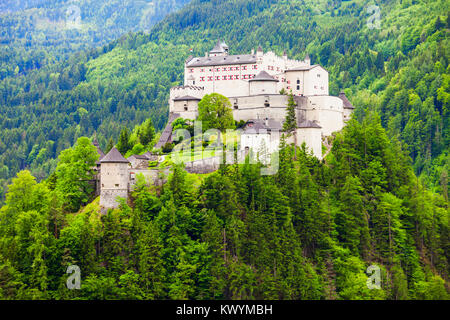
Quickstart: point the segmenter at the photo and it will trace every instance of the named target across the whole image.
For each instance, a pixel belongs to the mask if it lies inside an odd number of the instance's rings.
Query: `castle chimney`
[[[259,46],[257,50],[257,54],[258,56],[262,56],[263,54],[263,50],[261,46]]]
[[[310,64],[310,58],[308,54],[306,54],[304,61],[306,64],[307,65],[309,66]]]

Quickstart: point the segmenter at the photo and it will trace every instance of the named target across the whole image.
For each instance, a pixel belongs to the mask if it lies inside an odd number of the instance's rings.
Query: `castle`
[[[258,143],[263,140],[269,143],[269,150],[278,148],[279,138],[271,136],[270,132],[279,131],[285,119],[288,100],[288,96],[279,92],[293,93],[296,103],[297,133],[297,144],[304,142],[317,158],[322,159],[322,139],[343,128],[345,121],[348,120],[354,108],[342,92],[339,97],[329,96],[328,73],[321,65],[311,65],[308,54],[303,61],[289,59],[285,52],[281,58],[271,51],[264,53],[260,46],[255,53],[240,55],[230,55],[228,46],[219,40],[214,48],[203,57],[189,57],[185,62],[184,85],[171,88],[169,104],[169,121],[156,148],[161,148],[166,142],[171,142],[172,123],[176,118],[194,119],[198,118],[198,103],[206,94],[219,93],[227,97],[232,105],[234,120],[248,122],[241,137],[241,149],[256,149]]]
[[[184,85],[170,88],[168,123],[155,147],[157,150],[172,140],[172,122],[178,118],[194,120],[198,117],[198,103],[206,94],[217,93],[224,95],[230,100],[234,119],[245,122],[240,140],[240,150],[246,153],[250,150],[256,150],[263,143],[270,152],[278,149],[281,129],[285,120],[289,96],[284,93],[292,93],[294,97],[297,122],[296,139],[290,137],[288,142],[296,141],[298,145],[305,143],[307,147],[318,159],[322,159],[322,144],[328,136],[344,127],[354,108],[343,92],[337,97],[329,95],[328,73],[321,65],[311,65],[308,54],[303,61],[289,59],[285,52],[281,58],[271,51],[264,53],[261,47],[249,54],[239,55],[229,55],[229,48],[225,43],[219,40],[213,49],[203,57],[189,57],[185,62]],[[115,147],[105,156],[96,145],[101,158],[97,164],[97,192],[100,196],[100,205],[102,210],[117,207],[116,197],[126,198],[133,187],[137,174],[142,173],[148,180],[161,183],[161,169],[148,169],[148,161],[155,161],[155,156],[150,153],[131,156],[126,160]],[[186,169],[192,172],[210,172],[216,169],[220,163],[214,158],[188,163]],[[162,169],[167,174],[168,169]]]

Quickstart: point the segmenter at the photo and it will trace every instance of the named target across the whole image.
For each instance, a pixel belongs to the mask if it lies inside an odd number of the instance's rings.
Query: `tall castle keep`
[[[322,159],[322,139],[343,128],[345,121],[348,120],[354,108],[342,92],[339,97],[329,96],[328,72],[319,65],[311,65],[308,54],[303,61],[289,59],[285,52],[281,58],[271,51],[264,53],[260,46],[255,53],[239,55],[229,55],[229,48],[225,43],[219,40],[214,48],[203,57],[189,57],[185,62],[184,86],[171,87],[169,105],[169,122],[155,148],[159,148],[171,141],[172,121],[178,118],[196,119],[198,115],[198,103],[205,94],[219,93],[227,97],[232,104],[234,120],[249,122],[244,129],[241,141],[241,149],[256,148],[254,144],[266,139],[274,150],[277,146],[278,139],[267,134],[268,131],[280,130],[285,119],[289,96],[279,93],[283,90],[294,95],[296,104],[297,128],[297,142],[306,144],[316,157]],[[264,133],[258,133],[257,127]]]
[[[308,148],[317,158],[322,159],[322,144],[327,136],[342,129],[354,108],[343,92],[338,97],[329,96],[328,73],[321,65],[311,65],[308,55],[303,61],[289,59],[285,52],[281,58],[270,51],[265,54],[260,46],[255,53],[240,55],[229,55],[229,48],[225,43],[219,40],[214,48],[203,57],[189,57],[185,62],[184,85],[171,88],[170,93],[168,123],[155,147],[157,150],[172,140],[172,122],[178,118],[195,120],[198,116],[198,103],[206,94],[219,93],[227,97],[231,102],[234,119],[238,121],[244,120],[246,123],[240,136],[239,149],[244,156],[250,150],[257,150],[263,144],[269,153],[278,150],[283,123],[285,119],[289,97],[280,91],[292,92],[296,106],[297,128],[295,134],[297,139],[290,137],[288,142],[297,141],[298,145],[305,143]],[[97,164],[97,192],[100,196],[100,204],[102,212],[118,206],[117,197],[127,198],[135,183],[136,175],[141,174],[154,183],[163,183],[163,176],[168,174],[168,168],[149,168],[149,161],[158,162],[164,160],[148,152],[143,155],[133,155],[126,160],[115,147],[105,156],[96,144],[101,159]],[[216,170],[221,162],[216,156],[184,164],[188,172],[204,173]]]

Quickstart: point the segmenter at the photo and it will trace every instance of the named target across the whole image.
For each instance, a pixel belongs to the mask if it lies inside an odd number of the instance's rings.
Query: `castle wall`
[[[284,86],[287,91],[293,90],[292,91],[294,95],[303,95],[307,96],[316,95],[329,95],[328,72],[323,68],[318,66],[308,70],[298,71],[290,71],[285,73],[286,81]]]
[[[190,162],[185,163],[185,170],[190,173],[203,174],[210,173],[215,171],[219,169],[221,161],[221,157],[210,157],[212,158],[207,158]]]
[[[200,101],[192,100],[188,100],[186,101],[174,101],[173,104],[173,112],[176,113],[180,114],[180,117],[187,119],[196,119],[198,116],[198,102]]]
[[[203,87],[197,86],[178,86],[170,89],[169,107],[169,111],[171,112],[175,112],[176,113],[174,110],[175,107],[173,99],[178,98],[176,97],[190,96],[202,99],[205,93]]]
[[[284,95],[275,94],[277,95],[261,95],[241,97],[237,97],[229,98],[232,106],[234,119],[238,121],[242,120],[271,118],[280,121],[284,120],[286,112],[288,97]]]
[[[344,108],[343,111],[343,119],[345,123],[347,121],[350,120],[351,116],[353,110],[352,109]]]
[[[133,191],[136,183],[136,177],[138,174],[142,174],[145,178],[147,182],[147,185],[155,185],[160,186],[167,182],[167,178],[170,172],[170,168],[166,168],[162,169],[131,169],[129,170],[130,182],[130,190]]]
[[[309,96],[308,99],[306,114],[307,119],[313,121],[317,121],[322,128],[322,134],[326,136],[330,135],[334,132],[342,130],[344,125],[343,116],[343,103],[341,99],[337,97],[329,96]]]
[[[253,95],[270,94],[278,94],[277,87],[277,82],[273,81],[252,81],[250,82],[249,83],[249,95]]]

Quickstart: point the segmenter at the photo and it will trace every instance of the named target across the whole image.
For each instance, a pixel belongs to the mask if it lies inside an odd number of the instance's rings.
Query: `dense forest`
[[[8,69],[12,63],[4,63],[0,85],[0,188],[4,198],[0,213],[0,299],[437,299],[449,299],[448,110],[450,101],[448,56],[449,6],[447,1],[393,0],[380,3],[380,28],[368,28],[368,7],[372,1],[194,0],[168,16],[148,32],[130,33],[101,47],[85,50],[57,44],[52,54],[47,42],[30,42],[34,52],[44,51],[43,57],[56,56],[28,68]],[[303,147],[294,149],[282,140],[279,152],[279,171],[273,176],[260,175],[261,164],[222,165],[218,171],[206,175],[188,174],[181,165],[174,165],[164,185],[148,186],[143,176],[139,176],[129,201],[121,201],[120,207],[101,215],[91,182],[98,153],[92,142],[96,137],[105,152],[115,145],[123,154],[142,153],[152,146],[166,122],[169,88],[183,81],[183,62],[190,53],[200,56],[211,49],[217,38],[224,38],[233,54],[247,52],[258,45],[280,54],[286,49],[290,57],[302,59],[306,53],[330,72],[330,94],[344,90],[357,109],[343,131],[333,135],[331,150],[321,162]],[[14,17],[22,19],[27,11],[64,8],[56,1],[20,1],[15,10],[0,3],[1,25]],[[102,2],[79,1],[89,6],[92,22],[102,16],[124,22],[124,29],[134,25],[131,8],[126,19],[115,15]],[[10,39],[8,50],[23,52],[11,58],[17,66],[28,53],[18,39],[34,39],[24,23]],[[82,281],[81,290],[67,290],[68,266],[80,266]],[[368,289],[366,269],[373,264],[381,268],[381,289]],[[19,25],[9,22],[12,29]]]
[[[54,60],[42,67],[19,67],[18,72],[5,69],[0,85],[0,195],[4,194],[7,185],[19,170],[29,169],[40,182],[56,168],[56,159],[62,150],[70,148],[80,136],[96,137],[103,148],[111,138],[115,140],[124,126],[130,128],[150,117],[157,129],[163,128],[167,119],[167,103],[169,88],[182,82],[184,61],[190,53],[201,56],[213,46],[217,38],[222,38],[229,44],[231,53],[246,53],[260,44],[264,50],[272,50],[280,55],[285,49],[290,57],[300,59],[308,52],[313,62],[322,64],[330,72],[330,93],[336,95],[343,89],[356,107],[356,117],[361,121],[370,110],[377,110],[389,137],[399,139],[413,160],[414,171],[426,187],[448,198],[449,136],[448,114],[449,104],[449,2],[444,0],[393,0],[380,2],[380,28],[368,28],[368,22],[372,14],[366,6],[377,3],[368,1],[250,0],[204,1],[194,0],[153,27],[149,33],[130,33],[100,48],[76,52],[64,61],[59,62]],[[32,51],[14,43],[0,49],[36,52],[47,45],[38,41]],[[95,10],[96,6],[91,6],[92,10],[88,15],[95,21],[97,14],[107,17],[108,10]],[[24,40],[28,37],[26,30],[17,30]],[[135,18],[131,14],[124,23],[131,24]],[[1,15],[4,21],[16,15]],[[21,64],[9,60],[8,66]],[[11,21],[11,28],[18,25]]]
[[[223,165],[218,171],[205,175],[188,174],[181,166],[174,166],[166,185],[149,187],[144,177],[138,174],[136,186],[129,201],[122,201],[119,208],[100,215],[98,198],[93,200],[89,183],[98,154],[90,139],[81,136],[73,147],[61,152],[55,174],[39,184],[29,171],[20,171],[8,189],[5,205],[0,211],[0,299],[290,299],[448,299],[448,268],[449,240],[448,203],[443,197],[424,188],[412,170],[411,159],[398,141],[390,141],[377,113],[369,113],[361,123],[354,119],[335,137],[332,149],[324,161],[319,161],[302,147],[295,151],[282,140],[279,153],[279,171],[273,176],[260,175],[261,164]],[[66,269],[71,265],[77,265],[81,271],[81,290],[68,290]],[[379,266],[381,271],[381,289],[368,289],[366,269],[369,265]]]
[[[5,0],[0,3],[0,80],[8,77],[26,74],[32,70],[39,69],[46,65],[65,60],[75,52],[106,44],[130,31],[148,30],[169,13],[183,6],[189,0],[147,0],[143,1],[125,0],[81,0],[76,2],[65,0],[53,0],[39,1],[25,0],[21,1],[13,0]]]

